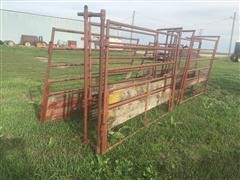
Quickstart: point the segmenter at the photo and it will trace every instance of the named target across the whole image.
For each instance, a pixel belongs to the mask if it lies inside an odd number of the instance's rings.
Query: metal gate
[[[72,33],[80,35],[79,36],[83,35],[83,32],[72,30],[62,29],[56,28],[52,28],[51,41],[49,42],[48,55],[48,59],[47,68],[45,76],[44,88],[42,104],[41,112],[40,117],[41,121],[47,121],[67,118],[72,112],[78,110],[82,101],[83,79],[84,79],[83,74],[83,63],[80,58],[82,53],[77,56],[78,60],[77,59],[77,63],[72,61],[71,59],[63,59],[63,57],[54,57],[54,51],[63,51],[62,55],[68,51],[81,51],[84,49],[72,48],[58,46],[54,43],[56,32],[68,33]],[[79,73],[73,73],[73,68],[77,68]],[[69,82],[76,82],[74,85],[71,83],[69,85],[65,85]],[[59,72],[63,72],[66,74],[59,75]],[[69,68],[71,73],[68,72]]]
[[[51,40],[48,53],[48,63],[45,80],[44,91],[41,114],[42,121],[68,118],[75,110],[83,110],[83,142],[91,144],[98,153],[105,153],[133,135],[140,130],[157,121],[150,118],[148,111],[154,110],[159,114],[159,118],[167,114],[167,112],[172,111],[176,98],[178,103],[185,102],[184,97],[188,94],[188,90],[194,90],[198,94],[190,94],[191,97],[200,94],[199,89],[206,93],[209,77],[215,56],[219,38],[218,36],[195,36],[195,30],[184,30],[180,27],[174,28],[159,29],[155,30],[127,24],[105,19],[105,11],[101,10],[99,13],[89,12],[86,5],[83,13],[77,14],[84,17],[84,28],[83,32],[56,28],[53,28]],[[55,47],[54,42],[55,32],[74,33],[80,35],[83,42],[83,48],[77,48]],[[77,61],[66,63],[54,63],[53,59],[53,51],[69,51],[80,52],[80,54],[75,54]],[[69,73],[70,77],[51,79],[51,70],[60,68],[66,76],[65,68],[77,68],[77,73]],[[134,129],[129,130],[119,138],[113,140],[112,135],[118,133],[130,122],[135,123]],[[63,83],[64,82],[76,82],[74,85],[70,83],[70,88],[66,90],[66,85],[60,86],[61,90],[51,89],[53,84]],[[210,54],[210,58],[201,58],[201,53],[204,52]],[[209,48],[209,44],[204,47],[204,41],[212,42],[213,48]],[[92,22],[93,18],[97,18],[98,22]],[[203,84],[204,90],[198,86]]]
[[[97,137],[98,140],[97,147],[98,152],[104,153],[116,146],[141,129],[141,126],[130,134],[123,137],[115,143],[109,145],[108,137],[111,130],[116,128],[125,122],[137,116],[142,114],[144,121],[138,123],[145,127],[154,122],[154,121],[149,122],[147,112],[151,109],[164,103],[168,103],[168,109],[171,110],[173,105],[174,94],[174,89],[176,81],[176,71],[178,56],[178,49],[180,45],[180,36],[176,33],[165,33],[154,30],[113,21],[107,20],[106,25],[105,56],[105,61],[103,67],[103,74],[100,78],[103,83],[100,87],[103,91],[103,97],[99,102],[102,108],[98,120],[98,129],[100,133]],[[139,44],[133,44],[130,42],[112,42],[110,38],[112,30],[118,31],[126,36],[128,36],[132,34],[139,39]],[[110,63],[116,60],[119,62],[127,62],[119,66],[111,66]],[[166,42],[166,38],[170,36],[172,40]],[[135,52],[135,56],[130,55],[128,54],[133,51]],[[121,50],[121,55],[115,52],[117,50]],[[148,53],[145,53],[147,49]]]
[[[207,93],[209,79],[216,53],[218,44],[220,37],[218,36],[192,36],[191,39],[191,44],[189,48],[189,52],[188,57],[186,60],[186,62],[179,92],[179,96],[178,103],[182,103],[192,98],[193,97],[198,96],[204,93]],[[201,57],[201,53],[204,53],[205,55],[204,57]],[[206,55],[206,54],[210,57],[205,57]]]

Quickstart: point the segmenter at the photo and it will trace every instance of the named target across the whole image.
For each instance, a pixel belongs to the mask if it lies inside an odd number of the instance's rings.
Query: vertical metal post
[[[50,86],[48,82],[50,74],[51,63],[52,59],[52,53],[54,41],[55,32],[55,28],[52,28],[51,39],[49,43],[48,54],[48,61],[46,73],[45,77],[44,86],[44,91],[43,95],[44,94],[43,98],[41,111],[40,118],[41,121],[45,121],[46,119],[47,108],[48,102],[49,90]]]
[[[198,47],[196,58],[199,58],[199,56],[202,44],[202,40],[199,39],[199,40],[198,44],[199,42]],[[198,61],[195,61],[195,67],[199,66],[198,65]]]
[[[104,51],[105,47],[104,43],[105,37],[105,17],[106,15],[105,10],[101,10],[100,21],[101,19],[100,26],[100,42],[99,44],[100,48],[99,61],[99,82],[98,107],[98,118],[96,132],[96,152],[99,153],[100,153],[101,149],[100,144],[101,146],[101,125],[103,117],[103,109],[102,111],[103,105],[103,99],[104,75]]]
[[[89,29],[88,28],[89,35],[88,33],[89,43],[88,51],[89,63],[88,61],[89,67],[89,78],[88,76],[89,82],[88,93],[88,97],[89,107],[91,107],[92,101],[91,103],[92,99],[92,67],[91,52],[91,35],[92,37],[91,32],[91,18],[89,18],[89,27],[88,25]]]
[[[185,63],[184,71],[182,79],[181,84],[179,91],[179,96],[178,103],[181,103],[183,100],[184,93],[185,89],[185,85],[188,73],[190,63],[192,56],[192,52],[193,54],[192,50],[194,45],[195,37],[195,30],[192,35],[188,51],[188,53]]]
[[[110,23],[108,19],[106,23],[106,29],[105,50],[105,54],[104,71],[104,83],[103,100],[103,120],[101,126],[101,153],[105,153],[107,150],[108,145],[107,138],[107,133],[108,125],[107,127],[108,119],[108,72],[109,48],[109,43],[110,27]]]
[[[131,65],[133,65],[135,58],[137,50],[135,49],[134,48],[133,55],[133,56],[131,60]],[[139,43],[139,39],[138,39],[136,44],[138,45]]]
[[[204,92],[207,93],[208,89],[208,83],[209,79],[213,64],[213,62],[215,58],[216,53],[218,44],[219,42],[220,37],[218,37],[215,43],[213,52],[210,62],[208,71],[207,75],[207,79],[206,79]]]
[[[145,104],[144,119],[144,127],[147,127],[148,123],[147,117],[148,105],[148,101],[150,97],[150,83],[148,80],[147,87],[147,93],[146,91],[147,94],[145,98]]]
[[[177,38],[175,44],[176,42],[176,47],[174,55],[174,62],[172,72],[173,70],[172,74],[172,78],[171,81],[172,87],[171,96],[169,100],[168,109],[168,111],[172,111],[173,109],[175,97],[176,82],[178,67],[179,56],[181,40],[182,32],[182,30],[177,30],[178,35],[174,38]]]
[[[167,52],[169,55],[169,50],[164,49],[163,62],[167,61],[168,57],[167,59]],[[168,44],[169,35],[167,30],[167,33],[165,43],[165,48],[168,48],[169,47]],[[163,75],[165,73],[165,69],[166,65],[163,64],[161,67],[161,74]]]
[[[88,74],[89,76],[89,32],[88,11],[88,7],[86,6],[84,6],[84,15],[83,13],[84,19],[84,114],[83,131],[83,143],[86,144],[88,143],[88,106],[88,97],[89,79]]]
[[[154,79],[156,77],[156,73],[157,67],[156,69],[157,58],[158,54],[157,56],[158,50],[157,52],[158,48],[158,40],[159,36],[158,38],[159,34],[157,31],[156,34],[154,37],[154,61],[153,74],[152,72]]]

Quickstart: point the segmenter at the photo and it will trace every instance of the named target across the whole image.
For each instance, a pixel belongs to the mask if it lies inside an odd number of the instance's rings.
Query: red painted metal
[[[159,93],[163,93],[169,90],[169,96],[166,104],[168,111],[173,111],[175,100],[179,103],[184,102],[185,90],[192,84],[197,84],[201,83],[202,73],[205,73],[205,87],[203,92],[207,92],[207,86],[215,55],[219,39],[219,36],[195,36],[195,30],[184,30],[182,27],[158,29],[156,30],[127,24],[110,20],[106,20],[106,14],[104,9],[97,13],[89,11],[86,5],[83,13],[78,13],[79,16],[83,16],[84,22],[84,30],[80,31],[56,28],[53,28],[51,41],[49,44],[48,59],[48,63],[45,80],[43,100],[41,114],[41,120],[56,119],[68,117],[73,110],[83,108],[83,141],[85,144],[90,143],[95,149],[97,153],[104,154],[144,128],[156,122],[148,120],[148,103],[150,97]],[[108,114],[110,110],[123,106],[136,101],[140,101],[144,102],[144,107],[142,127],[137,129],[114,144],[109,143],[109,130],[110,130]],[[57,31],[68,33],[75,33],[83,36],[84,48],[61,48],[53,46],[55,33]],[[77,63],[52,63],[52,50],[66,50],[83,51],[83,55],[84,61]],[[50,79],[50,69],[60,67],[76,67],[83,68],[84,72],[77,77],[64,78],[58,79]],[[110,95],[116,91],[128,89],[142,86],[147,87],[143,92],[111,104],[109,103]],[[50,91],[51,84],[78,80],[83,80],[84,85],[77,88],[67,89],[55,91]],[[199,58],[201,51],[212,51],[211,58]],[[215,43],[213,48],[202,48],[203,41],[210,41]],[[159,81],[164,82],[162,86],[152,89],[150,84]],[[206,61],[210,61],[208,65],[200,68],[198,62]],[[58,101],[51,102],[49,99],[53,97],[58,97]],[[101,23],[92,22],[93,18],[98,18]],[[91,136],[93,128],[95,128],[93,138]],[[92,47],[92,43],[95,43],[95,47]],[[165,116],[167,112],[159,116]],[[134,35],[129,38],[130,34]]]
[[[208,84],[209,79],[216,53],[218,44],[220,37],[218,36],[196,36],[192,35],[191,42],[189,50],[189,54],[184,68],[184,72],[179,93],[178,103],[182,103],[189,99],[184,98],[186,92],[190,87],[191,89],[191,93],[190,98],[194,97],[207,92]],[[204,58],[200,57],[201,50],[202,51],[208,51],[210,54],[211,58]],[[210,42],[208,41],[213,42],[213,47],[209,48],[201,48],[204,44],[204,42]],[[198,63],[199,62],[204,62],[206,61],[209,63],[203,66]],[[201,89],[200,88],[196,86],[199,85],[203,84],[205,88]],[[197,44],[198,48],[192,48]],[[193,56],[194,51],[196,55],[196,57],[193,57]],[[191,74],[195,77],[190,78],[190,74]],[[193,88],[197,88],[194,93]],[[196,52],[193,50],[197,50]]]
[[[55,63],[52,61],[53,57],[53,51],[56,50],[69,50],[69,48],[60,48],[54,47],[54,41],[56,32],[61,32],[79,34],[79,35],[84,33],[83,32],[74,30],[70,30],[57,28],[52,28],[52,30],[51,39],[49,43],[48,54],[48,61],[47,68],[45,76],[44,88],[42,104],[40,116],[40,120],[44,122],[44,121],[48,121],[62,119],[69,117],[70,114],[74,111],[78,110],[80,107],[81,100],[82,94],[82,88],[78,89],[73,89],[73,88],[66,90],[65,88],[64,90],[60,89],[56,91],[51,90],[52,85],[69,81],[75,81],[83,79],[83,77],[82,76],[67,78],[51,79],[51,75],[50,75],[53,68],[66,67],[72,68],[75,67],[80,67],[84,65],[82,64],[64,63]],[[59,107],[60,103],[62,105]]]
[[[143,84],[149,85],[150,82],[153,82],[160,78],[163,78],[162,72],[157,73],[156,68],[163,65],[168,64],[174,65],[177,61],[177,53],[172,55],[168,62],[158,62],[158,51],[165,50],[167,48],[158,45],[158,41],[159,35],[168,35],[174,39],[178,38],[178,34],[172,33],[173,34],[162,33],[158,33],[158,31],[152,30],[145,28],[130,25],[121,23],[114,21],[107,20],[106,27],[106,31],[105,50],[106,52],[105,57],[104,76],[102,77],[105,82],[104,84],[103,103],[103,120],[99,120],[99,122],[102,121],[101,128],[101,153],[107,152],[109,148],[111,148],[108,144],[108,111],[113,108],[119,107],[125,104],[141,99],[145,100],[145,107],[143,127],[148,125],[147,116],[147,97],[153,94],[163,91],[170,86],[166,85],[162,88],[155,90],[151,90],[148,88],[147,92],[119,102],[114,104],[108,105],[108,96],[110,89],[109,85],[110,85],[109,79],[115,74],[122,75],[133,72],[138,71],[150,69],[152,71],[148,77],[146,76],[140,77],[135,77],[127,82],[130,82],[123,87],[120,87],[126,89],[133,86],[131,85],[140,78],[141,78],[142,82],[144,80]],[[136,44],[127,43],[113,42],[110,40],[110,34],[113,30],[117,30],[121,32],[132,32],[136,34],[145,35],[149,36],[153,39],[154,43],[149,45],[139,44],[139,40]],[[113,58],[114,60],[114,55],[109,56],[109,54],[112,54],[112,50],[119,48],[123,49],[123,54],[127,50],[134,50],[134,55],[131,60],[134,59],[135,64],[138,61],[137,65],[132,64],[119,67],[113,67],[109,66]],[[141,60],[136,60],[138,59],[136,55],[137,51],[147,50],[146,49],[153,51],[153,54],[151,58],[151,63],[141,63]],[[117,79],[119,80],[113,84],[119,85],[123,82],[126,82],[125,79]],[[170,77],[174,79],[174,74],[175,68],[172,68],[170,72]],[[177,48],[180,44],[176,41],[171,43]],[[176,50],[176,48],[171,48],[167,47],[168,50]],[[119,60],[125,57],[118,56]],[[120,88],[115,88],[115,90],[118,89]],[[112,88],[111,91],[114,91]],[[174,81],[171,82],[174,83]]]

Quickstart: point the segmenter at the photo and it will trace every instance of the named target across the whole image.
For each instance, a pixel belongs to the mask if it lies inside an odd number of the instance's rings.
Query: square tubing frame
[[[99,75],[98,73],[99,80],[97,96],[98,112],[96,131],[96,143],[95,148],[97,153],[103,154],[127,139],[143,128],[157,121],[147,122],[148,98],[152,95],[163,91],[167,88],[171,89],[168,101],[168,111],[172,111],[174,106],[176,83],[176,78],[178,70],[179,57],[181,50],[180,46],[183,32],[194,32],[190,39],[190,44],[185,63],[185,67],[179,92],[178,100],[181,104],[183,97],[190,63],[192,59],[193,47],[195,41],[208,40],[215,41],[215,44],[209,66],[204,92],[206,93],[209,78],[216,52],[217,47],[219,40],[219,36],[194,36],[195,30],[184,30],[181,28],[171,28],[154,30],[109,20],[106,21],[106,15],[105,10],[102,10],[98,13],[89,12],[86,5],[83,13],[78,13],[79,16],[83,16],[84,20],[84,32],[59,29],[59,31],[83,34],[84,36],[84,75],[83,102],[84,110],[83,133],[83,143],[85,144],[89,143],[88,128],[89,114],[91,110],[92,92],[92,85],[91,80],[93,76],[92,71],[92,59],[98,59]],[[131,134],[125,137],[110,147],[108,145],[108,110],[141,99],[143,99],[145,103],[144,112],[144,118],[143,127],[138,129]],[[120,89],[132,87],[138,84],[144,84],[148,86],[145,93],[141,94],[114,104],[109,104],[109,95],[113,90],[109,88],[109,76],[147,69],[152,69],[150,77],[135,77],[135,79],[123,81],[121,81],[130,83]],[[48,57],[48,65],[46,73],[42,110],[41,115],[42,121],[46,115],[47,105],[50,85],[49,81],[50,67],[57,67],[58,65],[51,65],[54,37],[56,29],[53,28],[52,33],[51,40],[49,44]],[[115,48],[115,49],[120,48],[122,52],[133,52],[129,66],[119,68],[110,68],[108,64],[111,64],[110,60],[115,58],[108,53]],[[139,44],[140,39],[135,39],[137,43],[132,45],[133,38],[129,38],[111,35],[109,31],[113,29],[133,33],[137,33],[153,37],[154,39],[153,43],[146,45]],[[144,56],[141,65],[134,65],[134,60],[138,50],[142,50],[146,52],[149,50],[152,51],[152,63],[144,63]],[[99,36],[99,57],[91,57],[91,41],[92,43],[91,36],[94,35]],[[150,83],[158,81],[159,80],[165,80],[164,87],[154,90],[150,90]],[[112,37],[131,40],[131,43],[115,43],[110,41],[111,36]],[[158,41],[160,35],[166,35],[166,41],[164,47]],[[158,51],[164,51],[164,62],[158,62]],[[100,33],[91,33],[91,25],[100,27]],[[89,22],[91,17],[95,17],[100,18],[100,23]],[[161,74],[157,74],[157,67],[162,66]],[[171,78],[170,85],[166,85],[167,78]],[[200,42],[197,53],[199,54],[201,46]],[[120,56],[115,59],[124,59],[124,56]],[[57,80],[61,82],[66,80]],[[141,79],[141,82],[136,81]],[[213,40],[212,38],[217,38]]]
[[[180,104],[184,102],[193,98],[193,97],[201,95],[203,93],[207,93],[208,83],[210,77],[211,69],[212,71],[213,62],[215,58],[216,53],[218,44],[219,42],[220,36],[194,36],[194,34],[191,38],[191,44],[189,56],[188,56],[186,65],[185,66],[184,74],[182,80],[178,102]],[[202,59],[200,58],[196,58],[195,60],[192,56],[193,52],[193,50],[197,50],[197,55],[199,55],[200,51],[203,50],[212,50],[212,54],[210,59],[209,60],[209,64],[205,69],[209,70],[207,72],[204,88],[204,90],[203,91],[196,94],[185,100],[184,99],[184,95],[187,83],[188,77],[188,72],[193,70],[190,69],[190,63],[194,61],[198,61]],[[212,41],[214,42],[214,46],[213,49],[203,49],[201,48],[202,42],[203,40],[208,41]],[[198,48],[196,49],[194,48],[194,44],[195,42],[199,42]],[[197,68],[195,69],[199,71],[204,68]],[[199,77],[198,75],[198,79],[199,81]]]
[[[109,90],[108,83],[108,79],[109,73],[115,73],[119,71],[122,72],[127,72],[141,67],[143,68],[147,67],[152,67],[153,69],[152,79],[146,81],[146,84],[149,86],[149,83],[155,80],[160,79],[156,77],[156,67],[160,65],[166,64],[168,62],[161,63],[157,63],[157,50],[163,48],[158,47],[157,38],[158,40],[158,34],[167,34],[163,33],[157,31],[129,25],[113,21],[107,20],[106,26],[105,53],[104,77],[101,78],[104,80],[103,109],[103,120],[98,119],[98,122],[102,121],[101,126],[101,148],[100,146],[101,151],[102,155],[114,147],[118,144],[122,143],[127,137],[119,141],[115,144],[109,147],[108,146],[107,134],[108,128],[107,123],[108,125],[108,112],[109,108],[113,108],[113,105],[109,106],[108,101]],[[150,31],[145,33],[154,37],[154,46],[146,46],[154,51],[153,63],[150,65],[143,64],[140,66],[131,66],[128,68],[118,68],[110,69],[108,68],[109,60],[109,53],[110,47],[113,48],[113,47],[109,41],[110,34],[111,24],[116,25],[120,25],[122,26],[121,30],[129,31],[123,28],[131,28],[130,32],[131,31],[136,33],[141,31]],[[175,42],[174,40],[175,46],[173,56],[173,62],[170,62],[172,65],[171,88],[174,88],[170,94],[169,101],[169,111],[171,111],[173,104],[171,99],[174,98],[174,92],[176,80],[176,74],[175,72],[177,68],[177,62],[179,54],[179,50],[181,34],[174,34]],[[140,96],[130,99],[128,99],[124,102],[118,104],[121,105],[126,104],[138,99],[145,99],[144,127],[147,127],[147,109],[146,105],[147,101],[147,97],[151,94],[162,91],[162,90],[154,92],[149,90],[148,88],[147,92],[143,95],[138,95]],[[124,47],[119,45],[114,48],[120,48],[120,47],[125,49],[129,48],[133,48],[138,49],[137,44],[137,46],[132,46],[129,44],[125,44]],[[131,85],[127,85],[125,88],[133,86]],[[145,46],[139,45],[142,49]],[[133,134],[138,131],[137,129]],[[114,29],[118,29],[115,26]],[[165,89],[166,87],[162,88]],[[169,49],[171,48],[166,48]],[[128,136],[129,137],[132,135]]]

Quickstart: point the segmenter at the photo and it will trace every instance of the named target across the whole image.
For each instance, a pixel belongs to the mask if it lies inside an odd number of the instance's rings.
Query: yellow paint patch
[[[120,101],[121,97],[121,93],[117,92],[113,92],[113,93],[109,95],[109,102],[107,103],[112,104]]]
[[[109,110],[108,113],[108,118],[110,118],[114,117],[114,113],[113,110]]]

